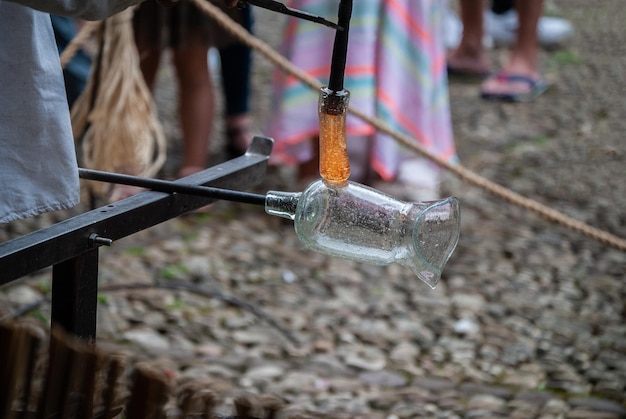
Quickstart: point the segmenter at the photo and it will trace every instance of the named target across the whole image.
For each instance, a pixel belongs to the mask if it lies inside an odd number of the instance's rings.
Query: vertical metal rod
[[[331,70],[328,88],[336,92],[343,90],[344,86],[344,78],[347,55],[349,28],[353,5],[353,0],[341,0],[339,5],[338,14],[338,24],[345,30],[336,32],[331,63]]]
[[[94,341],[96,336],[97,293],[98,257],[98,246],[78,256],[53,266],[52,297],[52,323],[59,325],[66,331],[86,340]]]

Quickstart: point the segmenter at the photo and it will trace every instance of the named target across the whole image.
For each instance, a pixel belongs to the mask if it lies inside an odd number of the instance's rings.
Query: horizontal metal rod
[[[176,193],[200,196],[264,206],[266,195],[231,190],[219,188],[185,184],[163,180],[147,178],[129,175],[100,171],[89,169],[79,168],[79,177],[83,179],[135,186],[166,193]]]

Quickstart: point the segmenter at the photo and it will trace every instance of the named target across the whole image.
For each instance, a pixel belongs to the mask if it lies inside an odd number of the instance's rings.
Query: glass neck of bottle
[[[290,192],[270,191],[266,193],[265,208],[266,213],[277,216],[289,219],[293,221],[295,218],[296,209],[302,193],[300,192]]]

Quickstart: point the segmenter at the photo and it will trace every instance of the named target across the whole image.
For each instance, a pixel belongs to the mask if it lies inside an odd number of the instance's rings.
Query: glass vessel
[[[458,243],[460,231],[460,211],[458,200],[453,197],[436,201],[414,202],[404,202],[367,186],[348,181],[341,185],[329,184],[320,179],[313,182],[303,192],[295,193],[271,191],[266,194],[265,208],[267,213],[293,220],[296,234],[302,244],[313,250],[335,256],[378,265],[385,265],[395,262],[408,267],[423,281],[433,288],[438,284],[444,266]]]

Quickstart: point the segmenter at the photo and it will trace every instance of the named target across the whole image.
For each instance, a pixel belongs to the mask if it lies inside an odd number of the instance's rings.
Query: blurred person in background
[[[541,16],[543,4],[543,0],[526,0],[516,2],[516,10],[519,17],[519,25],[517,29],[515,42],[511,46],[508,56],[503,68],[490,75],[490,66],[483,40],[484,36],[485,17],[482,0],[460,0],[461,12],[461,19],[463,27],[462,37],[458,46],[449,53],[447,66],[449,74],[470,74],[486,77],[480,86],[481,97],[486,99],[516,102],[525,102],[533,100],[545,91],[549,86],[538,70],[538,23]]]
[[[393,129],[409,136],[430,151],[449,161],[456,161],[456,152],[453,140],[447,82],[445,49],[440,28],[444,10],[440,0],[400,0],[392,2],[381,0],[360,0],[353,3],[345,75],[345,89],[350,92],[350,105],[371,116],[381,118]],[[347,139],[351,170],[351,180],[376,186],[408,200],[436,199],[439,195],[439,167],[401,146],[392,138],[348,113],[347,124]],[[293,78],[277,71],[275,81],[276,105],[267,131],[276,141],[272,162],[298,166],[299,175],[303,182],[319,176],[317,139],[319,135],[318,94]],[[284,37],[283,53],[295,65],[324,83],[328,81],[335,31],[315,23],[289,18]],[[299,0],[290,2],[290,6],[330,19],[338,15],[337,0]]]

